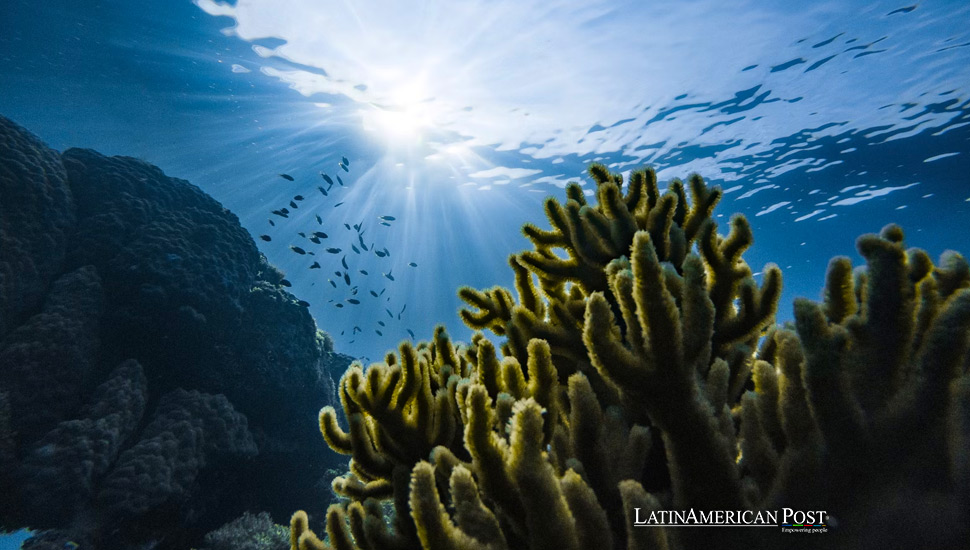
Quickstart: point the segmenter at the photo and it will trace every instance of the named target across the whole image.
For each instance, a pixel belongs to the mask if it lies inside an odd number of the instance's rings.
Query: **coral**
[[[63,421],[28,449],[18,467],[22,521],[32,526],[48,528],[68,524],[94,496],[99,481],[109,470],[140,422],[146,405],[147,385],[141,366],[135,361],[127,361],[115,369],[107,380],[96,389],[78,419]]]
[[[205,536],[205,550],[288,550],[290,546],[288,529],[283,526],[274,524],[266,512],[254,515],[247,512],[238,518]]]
[[[235,411],[224,395],[204,395],[196,391],[177,390],[162,397],[153,419],[144,430],[139,441],[121,454],[111,472],[107,475],[97,498],[102,509],[113,516],[128,517],[143,515],[173,497],[178,497],[189,492],[189,488],[212,455],[229,455],[254,456],[257,450],[247,426],[246,418]]]
[[[294,498],[308,506],[327,496],[327,486],[304,485],[303,495],[278,491],[281,484],[297,486],[295,469],[290,483],[282,483],[279,472],[286,463],[312,464],[317,477],[333,464],[313,459],[320,443],[312,423],[291,422],[294,417],[313,417],[334,393],[333,381],[351,360],[326,349],[326,341],[318,337],[316,324],[306,309],[280,283],[284,275],[268,264],[234,214],[189,182],[167,176],[155,166],[129,157],[107,157],[90,150],[70,149],[63,156],[78,212],[77,237],[69,251],[68,264],[94,263],[102,276],[106,293],[104,360],[113,364],[136,357],[154,383],[151,391],[157,396],[181,387],[225,396],[248,419],[261,451],[261,470],[247,474],[254,482],[239,489],[259,494],[260,507],[278,512],[289,509]]]
[[[12,425],[11,409],[9,401],[9,393],[4,391],[0,391],[0,471],[9,472],[14,466],[17,446]],[[4,490],[8,488],[9,482],[4,479],[4,475],[0,474],[0,490]]]
[[[858,241],[868,266],[854,275],[848,259],[835,259],[830,267],[824,304],[797,301],[794,331],[772,326],[781,286],[780,270],[768,265],[759,288],[741,254],[753,241],[744,217],[733,217],[728,235],[719,235],[710,214],[721,193],[690,177],[691,202],[677,180],[660,195],[652,170],[634,172],[624,195],[621,178],[594,164],[589,170],[597,184],[597,204],[588,204],[579,185],[569,185],[565,207],[551,198],[544,203],[553,230],[524,227],[536,249],[511,256],[519,300],[507,288],[459,291],[474,309],[461,312],[467,324],[507,338],[498,346],[478,332],[467,345],[454,345],[439,327],[431,343],[404,344],[381,363],[352,366],[340,381],[340,396],[349,429],[341,429],[335,408],[321,410],[320,427],[328,446],[351,457],[349,473],[334,480],[333,489],[347,500],[328,509],[324,541],[311,530],[307,513],[295,513],[290,524],[293,550],[405,548],[448,549],[672,548],[809,547],[819,542],[764,529],[637,528],[633,519],[660,510],[707,510],[825,509],[833,531],[825,543],[843,547],[923,546],[935,539],[943,549],[968,536],[958,519],[968,512],[970,397],[970,270],[961,256],[949,252],[936,267],[923,251],[904,249],[901,230],[893,226]],[[909,503],[924,511],[909,511],[914,523],[901,521]],[[393,502],[393,513],[386,519],[381,502]],[[885,517],[897,519],[899,528],[883,526]],[[945,537],[933,531],[952,521]]]
[[[0,343],[0,385],[9,391],[13,430],[17,432],[19,439],[29,441],[43,434],[64,418],[80,404],[83,390],[88,382],[96,361],[96,352],[99,346],[100,317],[104,307],[101,280],[93,266],[86,266],[59,277],[52,285],[42,310],[12,331]]]
[[[795,332],[778,330],[767,340],[756,369],[754,390],[745,394],[742,425],[744,463],[748,463],[754,490],[771,502],[807,505],[828,510],[845,525],[840,536],[856,547],[926,547],[925,540],[934,540],[939,547],[957,547],[970,533],[965,527],[950,523],[966,516],[970,495],[965,479],[970,475],[967,389],[970,377],[970,266],[960,254],[947,251],[936,266],[922,249],[905,249],[902,229],[890,224],[877,235],[863,235],[856,243],[868,266],[854,272],[849,258],[834,258],[829,265],[824,300],[820,305],[803,299],[795,302]],[[797,482],[807,476],[817,480],[812,485]],[[905,524],[888,522],[886,518],[905,519]]]
[[[483,291],[462,287],[458,295],[476,310],[462,310],[462,319],[474,329],[487,329],[507,338],[502,351],[525,363],[526,342],[535,337],[548,341],[561,378],[578,371],[594,378],[593,385],[604,398],[615,388],[599,385],[599,376],[584,341],[584,314],[593,295],[601,296],[612,310],[623,315],[619,329],[633,348],[642,348],[641,332],[671,330],[669,334],[643,334],[672,343],[678,340],[680,331],[668,318],[643,328],[633,312],[634,296],[655,288],[654,300],[680,302],[680,290],[684,285],[686,263],[697,262],[691,248],[697,247],[709,280],[704,290],[713,306],[712,328],[698,333],[685,332],[685,348],[710,347],[712,355],[728,362],[731,393],[738,393],[750,367],[749,355],[761,332],[772,321],[781,287],[780,271],[774,267],[764,269],[764,285],[759,291],[741,254],[753,243],[749,225],[742,215],[731,219],[731,233],[722,238],[710,216],[722,193],[716,188],[709,188],[697,174],[688,179],[692,202],[688,202],[683,182],[674,179],[661,195],[655,174],[650,168],[632,172],[625,195],[621,190],[622,178],[595,164],[588,170],[596,183],[598,204],[589,204],[579,184],[567,185],[565,206],[550,196],[545,202],[545,211],[552,227],[548,232],[528,223],[523,230],[536,249],[511,256],[509,262],[515,273],[518,303],[509,290],[499,287]],[[660,267],[644,274],[640,286],[632,288],[631,261],[646,269],[645,261]],[[671,316],[668,303],[654,303],[650,310],[654,316]],[[565,259],[556,254],[556,248],[567,254]],[[643,245],[634,250],[636,239]],[[597,312],[602,312],[596,297]]]
[[[24,542],[20,549],[25,550],[71,550],[89,547],[89,543],[83,539],[79,539],[66,532],[55,530],[49,530],[36,533]]]
[[[0,248],[3,252],[0,258],[0,338],[30,315],[36,312],[43,300],[47,287],[60,270],[66,251],[69,232],[74,224],[74,207],[64,168],[56,151],[51,150],[36,137],[8,119],[0,116]]]
[[[283,273],[268,264],[236,217],[202,190],[143,161],[77,149],[58,154],[22,128],[0,117],[0,527],[11,529],[30,523],[91,537],[92,543],[180,549],[199,544],[204,533],[251,509],[286,515],[295,504],[323,512],[331,495],[327,483],[303,483],[304,467],[318,480],[336,463],[318,457],[322,444],[313,422],[294,422],[294,418],[313,419],[323,405],[336,403],[334,381],[351,361],[333,350],[332,343],[282,283]],[[142,433],[163,396],[179,389],[223,396],[236,414],[244,415],[259,456],[229,455],[208,448],[196,420],[173,423],[167,435]],[[139,395],[144,411],[125,416],[114,412],[136,404],[110,401],[99,388],[116,382],[115,367],[136,361],[147,384],[113,387],[120,397]],[[125,455],[125,467],[142,468],[144,481],[114,471]],[[147,455],[149,448],[173,453],[153,462]]]

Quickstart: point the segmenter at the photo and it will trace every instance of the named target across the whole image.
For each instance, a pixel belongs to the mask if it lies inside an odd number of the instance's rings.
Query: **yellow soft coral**
[[[904,249],[902,231],[893,226],[858,240],[869,269],[854,272],[848,259],[832,260],[823,303],[796,302],[795,331],[771,326],[781,288],[780,270],[768,265],[759,288],[741,255],[754,240],[744,216],[733,217],[728,235],[720,236],[710,215],[721,194],[694,175],[688,180],[692,201],[678,180],[660,194],[653,171],[635,171],[623,194],[621,177],[593,164],[597,203],[589,203],[578,185],[569,185],[565,206],[551,198],[544,203],[552,230],[524,227],[535,249],[510,257],[517,289],[461,290],[460,295],[474,309],[461,312],[467,324],[506,337],[498,346],[478,332],[468,345],[454,345],[439,327],[430,343],[405,344],[379,364],[352,367],[341,380],[340,392],[348,429],[342,430],[335,409],[321,411],[320,427],[329,446],[352,457],[348,474],[333,481],[335,491],[349,500],[328,509],[326,545],[309,530],[305,513],[292,520],[293,549],[558,549],[600,547],[621,549],[724,548],[812,544],[804,539],[776,540],[776,530],[640,528],[633,520],[651,512],[671,509],[736,510],[799,507],[830,510],[848,526],[831,536],[834,544],[866,547],[891,541],[872,534],[872,527],[902,525],[916,534],[894,530],[895,541],[925,542],[932,531],[932,514],[914,514],[915,521],[881,525],[880,513],[899,520],[909,501],[957,524],[970,499],[970,353],[970,268],[961,256],[949,252],[937,266],[921,251]],[[393,518],[385,519],[380,501],[393,501]],[[956,527],[946,541],[956,543],[967,531]],[[860,509],[858,498],[877,503]]]

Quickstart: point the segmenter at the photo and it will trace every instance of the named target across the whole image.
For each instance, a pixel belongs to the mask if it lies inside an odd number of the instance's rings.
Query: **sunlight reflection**
[[[422,129],[431,126],[432,122],[429,116],[418,108],[412,106],[395,109],[383,109],[375,106],[372,110],[359,110],[364,130],[377,133],[386,139],[397,141],[420,141]]]
[[[817,127],[816,120],[851,120],[857,128],[897,122],[881,107],[908,100],[908,91],[898,86],[870,87],[870,81],[895,82],[901,71],[933,93],[960,88],[965,50],[939,48],[941,36],[956,45],[965,42],[964,33],[946,23],[968,14],[967,6],[917,26],[901,26],[901,17],[881,16],[897,6],[890,0],[878,0],[866,9],[833,1],[803,4],[796,8],[768,2],[691,0],[671,3],[602,0],[527,2],[513,0],[332,2],[294,0],[241,0],[232,5],[214,0],[194,0],[205,13],[234,19],[229,33],[249,42],[265,62],[262,73],[278,78],[305,96],[332,103],[393,143],[420,143],[439,133],[499,152],[512,151],[539,160],[568,156],[623,155],[627,164],[681,165],[679,171],[703,170],[712,177],[732,181],[738,175],[720,160],[774,151],[772,139],[812,128],[816,138],[847,130],[838,126]],[[701,148],[726,143],[717,160],[694,166],[695,155],[682,154],[681,148],[689,143]],[[937,51],[932,71],[908,66],[908,50]],[[946,115],[927,110],[918,122],[924,128],[941,121]],[[763,136],[768,139],[732,139],[736,136]],[[816,93],[824,81],[825,98]],[[744,113],[757,107],[757,118]]]

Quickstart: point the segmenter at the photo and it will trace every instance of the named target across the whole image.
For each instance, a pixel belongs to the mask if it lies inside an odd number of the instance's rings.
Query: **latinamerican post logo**
[[[634,526],[639,527],[756,527],[781,529],[783,533],[827,533],[829,526],[828,522],[829,514],[824,510],[797,510],[790,508],[783,508],[779,510],[714,510],[698,511],[693,509],[685,510],[659,510],[645,511],[640,508],[634,508]]]

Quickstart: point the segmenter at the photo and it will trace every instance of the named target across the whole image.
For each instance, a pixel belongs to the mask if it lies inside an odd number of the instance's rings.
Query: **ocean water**
[[[438,322],[460,339],[470,335],[457,318],[459,286],[511,285],[506,256],[528,246],[519,229],[524,222],[545,223],[540,202],[573,180],[593,189],[584,168],[595,160],[622,174],[643,165],[655,166],[662,182],[697,172],[726,191],[717,211],[722,228],[736,211],[749,217],[756,241],[746,257],[756,272],[769,261],[781,266],[786,284],[778,320],[790,319],[794,296],[818,298],[829,257],[846,254],[859,262],[854,238],[895,221],[905,229],[908,243],[938,255],[946,249],[970,250],[970,4],[963,2],[836,1],[536,2],[325,2],[313,0],[95,2],[6,0],[0,4],[0,111],[59,149],[76,146],[142,158],[201,187],[238,215],[270,261],[285,271],[295,296],[308,302],[318,325],[332,334],[339,352],[376,359],[412,333],[427,339]],[[307,239],[315,230],[328,234],[319,245]],[[271,212],[289,209],[286,219]]]
[[[318,326],[331,334],[338,352],[374,361],[406,338],[428,339],[437,323],[461,340],[471,335],[458,319],[458,287],[512,286],[507,256],[530,246],[519,230],[527,221],[546,226],[541,202],[575,180],[593,193],[586,167],[597,161],[624,175],[641,166],[654,166],[662,183],[697,172],[725,191],[716,215],[723,231],[732,214],[743,213],[751,223],[756,243],[744,256],[756,272],[771,261],[782,268],[785,284],[777,320],[789,321],[794,297],[818,298],[829,259],[842,254],[861,264],[854,239],[892,222],[903,226],[909,244],[926,249],[934,259],[950,248],[970,255],[970,3],[958,2],[721,0],[653,1],[392,1],[252,0],[166,0],[161,2],[1,0],[0,5],[0,114],[20,123],[54,148],[89,147],[108,155],[136,156],[200,187],[236,214],[270,261],[285,272],[296,298],[307,301]],[[0,535],[0,549],[20,547],[21,535]]]

